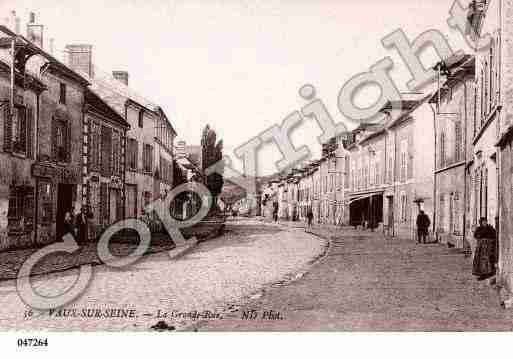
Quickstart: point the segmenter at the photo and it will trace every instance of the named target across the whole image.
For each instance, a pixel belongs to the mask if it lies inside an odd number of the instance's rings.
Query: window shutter
[[[28,109],[27,107],[26,118],[26,124],[27,130],[26,128],[27,136],[27,157],[31,159],[35,158],[34,157],[34,118],[33,109],[29,107]]]
[[[107,183],[101,183],[100,186],[100,223],[104,224],[108,224],[109,220],[109,203],[108,192]]]
[[[66,157],[66,161],[69,162],[71,161],[72,146],[71,131],[71,121],[67,121],[66,123],[65,130],[66,130],[65,137],[65,147],[67,151]]]
[[[24,108],[18,108],[18,120],[19,142],[19,146],[18,150],[21,152],[25,152],[26,154],[27,136],[28,132],[27,131],[27,126],[26,122],[27,122],[26,112]]]
[[[3,112],[4,126],[4,140],[3,147],[5,152],[11,152],[12,150],[12,119],[10,116],[10,107],[9,105],[5,105],[4,104],[2,114]]]

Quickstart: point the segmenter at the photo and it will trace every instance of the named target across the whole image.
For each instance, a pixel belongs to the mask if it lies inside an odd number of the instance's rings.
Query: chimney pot
[[[35,23],[35,14],[34,12],[30,12],[29,19],[29,23]]]
[[[121,82],[127,86],[128,86],[129,74],[127,71],[113,71],[112,74],[115,79]]]

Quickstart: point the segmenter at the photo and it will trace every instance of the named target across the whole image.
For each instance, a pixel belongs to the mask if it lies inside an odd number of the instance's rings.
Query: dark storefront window
[[[47,181],[40,181],[38,186],[39,208],[39,217],[38,222],[42,225],[47,225],[51,223],[53,218],[53,204],[52,195],[53,191],[51,182]]]

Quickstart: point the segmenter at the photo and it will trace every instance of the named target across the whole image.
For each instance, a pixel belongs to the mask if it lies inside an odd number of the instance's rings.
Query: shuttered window
[[[106,126],[102,126],[101,131],[101,171],[103,176],[111,176],[112,172],[112,129]]]

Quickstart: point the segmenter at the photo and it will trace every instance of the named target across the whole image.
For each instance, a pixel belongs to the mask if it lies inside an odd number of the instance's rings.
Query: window
[[[400,177],[401,181],[405,181],[406,180],[407,170],[407,149],[408,147],[407,140],[403,140],[401,141],[400,162]]]
[[[71,159],[71,140],[70,125],[68,121],[54,118],[53,121],[53,135],[54,133],[53,142],[53,155],[55,160],[59,162],[69,162]]]
[[[60,83],[59,101],[59,103],[64,104],[66,104],[66,84],[62,83]]]
[[[440,137],[440,145],[439,143],[440,148],[439,165],[439,167],[444,167],[446,163],[446,154],[445,133],[443,132],[441,132]]]
[[[392,156],[389,157],[388,166],[388,179],[390,183],[392,183],[394,178],[393,177],[393,172],[394,174],[393,167],[393,161]]]
[[[24,155],[30,158],[33,158],[34,150],[34,129],[33,127],[34,121],[32,108],[23,106],[16,105],[13,112],[13,116],[11,119],[9,105],[5,105],[2,111],[2,120],[4,124],[4,151],[9,152],[13,152]]]
[[[144,124],[144,111],[142,110],[140,110],[138,114],[138,124],[139,128],[143,128]]]
[[[378,186],[380,184],[380,180],[381,180],[379,171],[380,171],[379,161],[376,161],[375,165],[374,163],[375,170],[373,171],[377,172],[375,174],[376,177],[374,181]]]
[[[112,173],[112,132],[113,132],[111,128],[106,126],[102,126],[101,129],[101,171],[103,176],[110,176]]]
[[[455,122],[455,152],[454,157],[457,162],[462,160],[462,141],[463,143],[462,136],[462,129],[460,121],[456,121],[458,122]]]
[[[372,185],[374,184],[375,176],[375,163],[374,159],[370,159],[370,163],[369,165],[370,169],[369,171],[370,173],[369,184]]]
[[[138,144],[137,140],[133,139],[128,139],[127,153],[128,157],[127,160],[128,164],[128,168],[132,170],[137,170],[138,149]]]
[[[9,191],[8,214],[7,216],[8,220],[8,232],[25,233],[33,230],[34,216],[34,187],[18,186],[11,186]]]
[[[89,150],[90,158],[90,165],[93,170],[98,170],[100,166],[100,128],[101,128],[99,124],[95,122],[91,122],[90,131],[91,135],[90,146],[90,152]]]
[[[344,188],[349,188],[350,184],[349,185],[349,180],[351,175],[350,168],[350,161],[349,156],[346,156],[344,159],[345,166],[344,181]]]
[[[407,197],[405,193],[402,193],[400,199],[401,200],[400,205],[401,222],[406,222],[407,220]]]
[[[144,144],[143,157],[143,164],[144,172],[149,173],[151,173],[153,168],[153,162],[152,164],[153,156],[153,147],[149,144]]]
[[[27,125],[26,127],[25,107],[15,107],[14,115],[12,119],[12,128],[13,150],[14,152],[19,153],[26,154]]]

